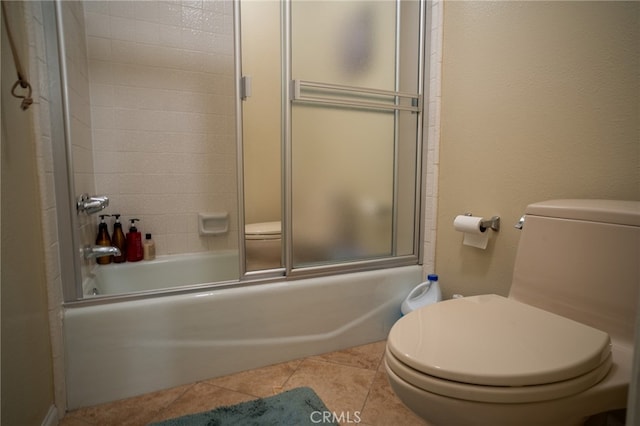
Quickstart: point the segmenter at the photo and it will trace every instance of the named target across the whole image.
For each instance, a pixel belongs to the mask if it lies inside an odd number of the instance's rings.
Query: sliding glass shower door
[[[244,223],[281,221],[282,251],[281,274],[290,275],[334,267],[349,269],[351,265],[402,259],[415,264],[419,258],[422,102],[422,63],[424,16],[424,2],[410,0],[338,1],[287,0],[278,4],[280,25],[275,24],[275,2],[242,2],[242,63],[244,101],[242,106],[244,157]],[[279,107],[272,92],[276,86],[282,91]],[[271,69],[269,81],[258,75]],[[269,124],[258,124],[271,116]],[[277,67],[281,75],[273,75]]]
[[[293,0],[291,4],[291,127],[290,142],[292,263],[295,268],[414,254],[416,183],[421,103],[419,79],[420,1],[364,1],[334,2]]]

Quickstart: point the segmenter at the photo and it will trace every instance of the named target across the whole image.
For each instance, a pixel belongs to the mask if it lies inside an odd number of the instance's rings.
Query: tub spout
[[[82,250],[85,259],[90,259],[113,255],[114,256],[121,256],[121,251],[117,247],[111,246],[85,246]]]
[[[85,193],[80,196],[77,200],[76,206],[78,213],[83,211],[87,214],[91,214],[96,213],[106,208],[109,204],[109,198],[106,196],[98,196],[100,195],[90,196]]]

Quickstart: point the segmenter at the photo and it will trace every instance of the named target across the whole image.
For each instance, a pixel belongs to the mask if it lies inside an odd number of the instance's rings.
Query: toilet
[[[431,425],[577,425],[598,414],[626,408],[631,370],[640,277],[640,202],[604,200],[553,200],[528,205],[516,257],[511,288],[508,297],[490,294],[453,299],[420,308],[399,319],[389,333],[385,355],[385,365],[392,388],[402,402]]]
[[[281,267],[281,221],[265,222],[245,224],[245,242],[246,268],[249,271],[269,269],[277,268]]]

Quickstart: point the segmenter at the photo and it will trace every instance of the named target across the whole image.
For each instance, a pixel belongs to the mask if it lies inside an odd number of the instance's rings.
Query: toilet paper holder
[[[481,222],[481,229],[484,233],[484,229],[491,229],[497,232],[500,228],[500,217],[498,216],[494,216],[489,219],[485,220],[484,218]],[[472,216],[472,213],[468,212],[463,215],[467,216]]]

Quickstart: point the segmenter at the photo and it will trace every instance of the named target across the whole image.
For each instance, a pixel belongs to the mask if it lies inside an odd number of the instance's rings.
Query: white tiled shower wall
[[[141,218],[138,228],[144,233],[152,233],[159,255],[237,247],[236,161],[233,50],[233,16],[232,1],[208,1],[127,2],[103,1],[84,2],[93,148],[93,169],[97,194],[108,194],[111,202],[105,213],[120,213],[126,233],[129,218]],[[199,237],[197,222],[198,212],[229,212],[230,232],[221,236]],[[75,161],[74,168],[82,168],[81,161]]]

